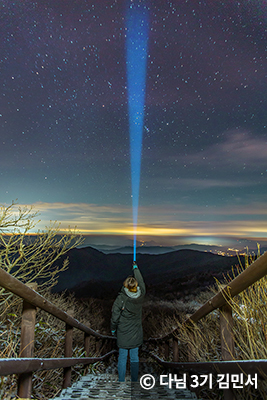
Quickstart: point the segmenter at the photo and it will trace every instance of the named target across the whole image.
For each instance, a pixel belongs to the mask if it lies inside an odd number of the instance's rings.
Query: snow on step
[[[75,399],[86,400],[91,400],[95,399],[100,400],[130,400],[134,399],[161,400],[171,400],[194,399],[198,398],[188,390],[180,389],[169,389],[163,386],[155,387],[150,390],[146,390],[142,389],[139,383],[131,384],[131,382],[127,381],[123,383],[118,382],[117,375],[109,374],[93,375],[95,374],[89,374],[84,376],[70,387],[62,390],[60,396],[54,398],[53,400],[71,400]]]

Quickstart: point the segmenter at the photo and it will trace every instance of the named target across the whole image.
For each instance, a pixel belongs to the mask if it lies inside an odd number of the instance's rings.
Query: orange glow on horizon
[[[213,220],[195,220],[196,211],[201,215],[205,215],[206,210],[200,209],[187,209],[178,205],[172,208],[165,206],[155,206],[151,205],[150,207],[140,207],[140,213],[136,236],[157,237],[221,237],[244,238],[254,238],[254,240],[266,240],[267,236],[267,227],[264,218],[260,219],[245,219],[248,211],[246,208],[239,207],[239,214],[244,212],[244,220],[233,220],[236,208],[226,215],[227,208],[218,210],[216,215],[214,209],[208,217],[214,216]],[[58,225],[58,233],[66,233],[73,229],[77,232],[83,235],[100,235],[125,236],[132,237],[134,233],[130,206],[112,205],[103,205],[79,203],[40,203],[33,204],[33,211],[40,211],[39,217],[41,218],[40,222],[36,221],[36,226],[28,234],[34,234],[39,230],[45,230],[52,224]],[[263,203],[257,208],[259,215],[263,209]],[[59,221],[54,223],[50,221]]]
[[[260,238],[260,235],[262,232],[263,236],[261,239],[267,238],[267,230],[262,227],[258,227],[256,226],[253,228],[249,226],[242,226],[238,228],[233,227],[229,226],[220,227],[216,226],[216,222],[214,222],[214,226],[210,230],[206,229],[207,230],[203,229],[203,226],[193,226],[195,222],[190,222],[191,227],[175,228],[161,227],[156,227],[138,226],[136,232],[137,236],[198,236],[207,237],[205,236],[237,237],[244,238],[251,237]],[[86,229],[78,229],[81,234],[96,235],[112,235],[133,236],[134,232],[133,227],[129,226],[123,227],[117,227],[112,228]],[[61,233],[67,231],[67,229],[61,229]]]

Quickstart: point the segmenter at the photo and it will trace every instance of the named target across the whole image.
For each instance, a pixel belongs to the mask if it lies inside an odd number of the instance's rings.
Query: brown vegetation
[[[266,340],[267,338],[267,308],[266,310],[267,296],[266,288],[267,282],[267,276],[260,280],[238,295],[231,299],[226,299],[232,308],[233,313],[235,346],[233,359],[240,360],[267,359],[267,354]],[[178,328],[177,338],[179,342],[181,361],[186,361],[187,354],[182,350],[189,346],[194,360],[203,362],[210,361],[218,361],[221,359],[220,328],[220,311],[216,310],[211,313],[194,325],[193,331],[189,332],[179,317],[176,321]],[[243,389],[235,389],[236,400],[266,399],[267,383],[264,381],[259,381],[257,390],[249,386]],[[240,265],[239,270],[227,275],[223,283],[227,284],[254,260],[247,254],[245,266]],[[221,398],[221,393],[205,390],[201,392],[202,398],[207,399]],[[221,283],[217,281],[217,284],[209,291],[209,297],[211,297],[220,290]]]
[[[24,282],[33,281],[35,276],[42,277],[42,283],[38,290],[55,305],[71,314],[81,322],[104,334],[109,334],[109,325],[112,301],[91,299],[85,301],[75,299],[71,294],[51,294],[48,287],[53,285],[60,270],[56,268],[52,270],[49,268],[50,262],[66,252],[68,246],[74,246],[77,235],[70,233],[58,242],[55,226],[37,235],[35,241],[27,241],[27,234],[33,225],[33,220],[36,215],[28,209],[18,210],[17,214],[13,214],[14,204],[6,208],[2,207],[0,221],[0,266]],[[214,311],[195,325],[194,331],[189,334],[183,323],[187,315],[192,313],[219,289],[220,281],[213,288],[195,297],[190,294],[184,295],[183,301],[173,298],[158,300],[148,294],[143,312],[143,325],[146,338],[162,336],[178,326],[178,336],[180,361],[187,361],[186,348],[190,345],[195,361],[213,361],[220,360],[219,323],[219,311]],[[266,345],[267,335],[267,294],[266,290],[267,278],[265,277],[229,301],[233,310],[235,342],[235,359],[267,359]],[[20,357],[20,324],[22,300],[4,290],[0,290],[0,313],[2,321],[0,335],[0,358]],[[35,334],[35,358],[64,357],[64,345],[65,327],[63,323],[43,311],[38,310]],[[33,389],[34,399],[43,400],[54,396],[61,390],[62,378],[62,370],[34,372]],[[9,399],[16,394],[16,376],[0,377],[0,395],[2,399]],[[235,392],[238,400],[265,399],[267,383],[260,381],[257,393],[246,386],[246,391]],[[73,356],[83,356],[83,335],[74,329]],[[246,256],[244,268],[240,263],[240,267],[224,278],[226,284],[250,264],[253,258]],[[204,399],[222,398],[220,392],[203,389],[200,396]],[[73,380],[87,371],[77,366],[73,371]],[[90,366],[91,370],[102,370],[103,363]]]

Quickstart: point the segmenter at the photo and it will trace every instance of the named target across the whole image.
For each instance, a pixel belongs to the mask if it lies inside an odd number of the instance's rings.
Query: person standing
[[[129,276],[124,282],[122,288],[113,304],[111,322],[111,329],[112,335],[117,335],[117,344],[119,348],[118,368],[119,382],[125,382],[127,357],[129,352],[130,357],[131,377],[131,381],[135,382],[138,380],[139,364],[139,358],[138,351],[143,342],[142,313],[142,308],[146,291],[144,280],[136,263],[134,261],[133,266],[133,276]]]

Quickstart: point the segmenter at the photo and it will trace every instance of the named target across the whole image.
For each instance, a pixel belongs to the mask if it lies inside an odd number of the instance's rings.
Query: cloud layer
[[[263,238],[267,237],[267,227],[265,221],[267,210],[265,204],[259,203],[255,203],[252,210],[246,206],[242,206],[218,208],[194,207],[185,207],[181,205],[161,207],[157,206],[145,207],[140,207],[139,213],[138,236],[143,237],[193,237],[222,237],[243,238],[248,237]],[[131,208],[109,205],[111,206],[99,206],[95,204],[75,203],[43,203],[39,202],[34,205],[34,209],[39,211],[41,222],[35,227],[41,229],[50,224],[50,221],[57,221],[60,225],[60,229],[63,231],[76,227],[78,231],[85,235],[114,235],[131,237],[133,234]]]

